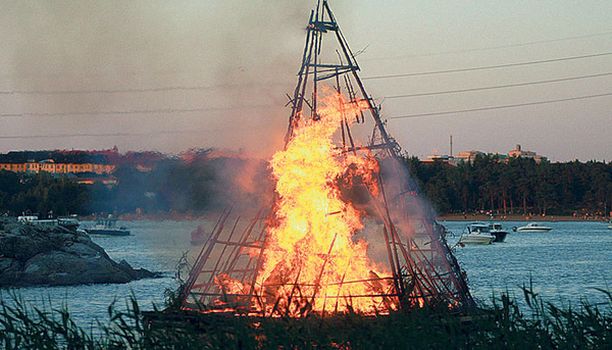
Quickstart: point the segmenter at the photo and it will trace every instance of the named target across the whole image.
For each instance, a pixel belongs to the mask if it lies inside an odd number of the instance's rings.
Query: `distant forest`
[[[170,213],[195,213],[226,208],[232,205],[238,204],[257,208],[263,195],[272,193],[272,185],[268,178],[265,163],[261,161],[247,160],[235,158],[218,158],[188,162],[173,158],[166,158],[155,163],[151,170],[143,171],[134,165],[119,165],[113,175],[118,181],[116,186],[110,187],[100,183],[92,185],[78,184],[67,176],[53,176],[47,173],[31,174],[0,171],[0,214],[19,215],[23,213],[36,213],[45,217],[51,213],[58,216],[72,214],[87,215],[99,213]]]
[[[16,173],[0,171],[0,213],[15,215],[28,212],[46,215],[51,212],[55,215],[105,213],[196,213],[223,208],[235,204],[256,208],[272,194],[272,186],[266,162],[236,158],[202,158],[192,161],[155,155],[154,165],[144,172],[132,162],[123,161],[113,175],[119,181],[115,187],[108,187],[102,184],[80,185],[70,178],[43,173],[37,174]],[[501,162],[494,156],[480,156],[473,162],[452,166],[440,163],[426,164],[413,157],[406,157],[405,161],[412,175],[440,214],[490,211],[497,214],[571,215],[575,213],[605,215],[612,209],[612,163],[594,162],[536,163],[532,160],[519,158]]]
[[[96,151],[70,150],[20,151],[12,151],[4,154],[0,154],[0,163],[23,163],[32,161],[37,162],[49,159],[53,159],[57,163],[86,163],[109,164],[119,165],[140,163],[141,164],[150,164],[161,161],[169,157],[162,153],[150,151],[128,152],[121,155],[116,148],[108,150]],[[205,154],[211,151],[211,149],[203,149],[198,152]]]
[[[473,162],[460,163],[457,167],[441,163],[428,164],[422,163],[416,158],[405,158],[411,173],[436,209],[440,214],[489,211],[496,214],[571,215],[575,213],[579,215],[587,214],[605,216],[609,214],[612,204],[612,163],[591,161],[587,162],[576,161],[560,163],[543,162],[537,165],[533,159],[521,158],[511,158],[505,163],[493,155],[478,156]]]

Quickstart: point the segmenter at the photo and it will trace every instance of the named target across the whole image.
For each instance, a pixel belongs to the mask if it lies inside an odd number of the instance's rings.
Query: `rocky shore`
[[[158,277],[159,274],[143,269],[133,269],[125,260],[118,263],[110,258],[103,248],[93,242],[87,234],[61,226],[49,226],[22,224],[5,219],[0,219],[0,288],[41,285],[67,285],[105,283],[126,283],[137,279]]]

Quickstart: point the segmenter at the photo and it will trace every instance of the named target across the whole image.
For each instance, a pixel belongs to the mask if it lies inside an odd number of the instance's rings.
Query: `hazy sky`
[[[119,147],[121,151],[151,149],[174,153],[192,147],[244,148],[266,155],[278,146],[287,122],[286,93],[292,90],[301,58],[307,17],[315,1],[108,1],[0,1],[0,152],[21,149],[83,149]],[[329,1],[354,52],[366,48],[358,57],[363,77],[403,73],[413,73],[551,59],[612,52],[612,1],[491,1],[413,1],[333,0]],[[556,160],[582,159],[612,160],[612,95],[575,101],[406,119],[389,119],[388,128],[408,153],[423,156],[433,153],[448,153],[448,135],[453,134],[455,151],[474,149],[504,153],[518,144]],[[612,93],[612,75],[554,83],[459,93],[382,100],[386,96],[444,91],[576,77],[612,72],[612,55],[505,68],[365,81],[368,92],[383,102],[383,117],[449,111]],[[190,88],[171,91],[168,87]]]

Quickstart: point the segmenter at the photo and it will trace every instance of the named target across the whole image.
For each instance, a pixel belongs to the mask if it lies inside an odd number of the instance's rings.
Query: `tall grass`
[[[310,316],[303,319],[230,317],[214,315],[174,318],[179,314],[175,312],[155,310],[157,321],[149,322],[134,296],[126,300],[127,307],[121,312],[113,302],[108,308],[108,320],[96,323],[95,332],[76,324],[66,306],[55,308],[50,305],[38,306],[29,304],[14,293],[0,295],[0,347],[6,349],[518,349],[612,349],[612,296],[609,291],[600,290],[608,296],[607,304],[593,305],[582,300],[577,306],[558,307],[541,299],[530,285],[523,288],[523,297],[528,307],[520,309],[516,300],[505,294],[492,300],[492,305],[465,315],[453,315],[445,311],[426,309],[395,313],[384,317],[365,317],[356,313],[327,317]],[[168,304],[176,305],[176,294],[170,293]]]

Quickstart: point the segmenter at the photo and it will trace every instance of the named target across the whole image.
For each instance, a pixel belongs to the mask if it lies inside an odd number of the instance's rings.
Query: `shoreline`
[[[506,221],[531,222],[597,222],[606,223],[610,219],[603,217],[560,215],[538,216],[512,215],[502,215],[492,216],[484,214],[446,214],[437,216],[437,221]]]
[[[121,221],[133,222],[136,221],[200,221],[204,220],[215,221],[219,218],[222,213],[212,212],[208,212],[210,213],[194,214],[161,213],[151,214],[133,214],[133,213],[113,215],[113,217]],[[83,215],[77,217],[79,221],[96,221],[99,216],[93,215]],[[100,216],[101,218],[105,218],[105,216]]]
[[[609,218],[598,216],[583,216],[561,215],[534,216],[516,215],[494,215],[494,216],[483,214],[443,214],[436,217],[436,221],[499,221],[503,222],[507,221],[526,222],[600,222],[605,223],[609,221]],[[204,220],[209,221],[216,221],[222,213],[218,212],[209,212],[198,214],[192,213],[188,214],[170,213],[144,214],[121,214],[116,216],[119,220],[124,221],[200,221]],[[94,221],[97,217],[89,215],[77,217],[81,221]]]

